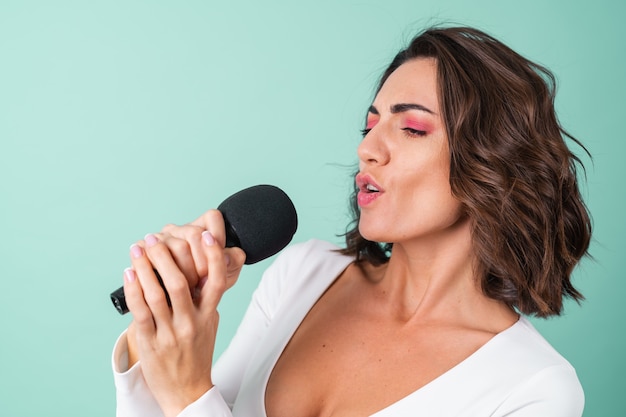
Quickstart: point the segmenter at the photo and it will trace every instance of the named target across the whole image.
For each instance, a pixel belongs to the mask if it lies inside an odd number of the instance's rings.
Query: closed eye
[[[401,130],[405,131],[408,136],[413,137],[422,137],[426,136],[428,132],[423,130],[414,129],[412,128],[406,127]],[[365,128],[366,129],[361,129],[361,134],[364,138],[371,130],[371,129]]]
[[[427,132],[423,130],[419,130],[407,127],[406,127],[402,129],[408,136],[413,137],[423,137],[427,135]]]

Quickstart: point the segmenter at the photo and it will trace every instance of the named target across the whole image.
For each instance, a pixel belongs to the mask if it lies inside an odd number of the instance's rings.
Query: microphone
[[[239,247],[245,252],[246,256],[245,264],[253,264],[274,255],[284,248],[291,240],[297,229],[297,214],[293,203],[286,193],[279,188],[271,185],[257,185],[242,190],[232,195],[222,202],[218,207],[224,218],[226,237],[226,247]],[[123,286],[110,294],[114,306],[120,314],[128,313]],[[164,286],[158,271],[154,270],[162,287]],[[169,296],[165,293],[169,304]]]

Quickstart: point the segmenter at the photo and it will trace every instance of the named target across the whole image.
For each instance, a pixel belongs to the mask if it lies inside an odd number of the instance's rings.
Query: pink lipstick
[[[358,174],[356,177],[356,184],[359,190],[357,196],[357,200],[359,207],[364,207],[372,203],[384,193],[384,191],[369,175],[365,174]]]

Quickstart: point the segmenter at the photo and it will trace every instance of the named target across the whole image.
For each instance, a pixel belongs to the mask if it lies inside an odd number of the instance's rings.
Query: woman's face
[[[358,148],[360,172],[356,179],[359,188],[358,201],[361,211],[359,229],[362,236],[369,240],[395,243],[420,239],[436,239],[449,231],[463,219],[461,205],[452,195],[449,179],[450,162],[448,141],[440,110],[437,82],[437,64],[433,58],[421,58],[407,61],[391,74],[382,87],[368,113],[364,139]]]

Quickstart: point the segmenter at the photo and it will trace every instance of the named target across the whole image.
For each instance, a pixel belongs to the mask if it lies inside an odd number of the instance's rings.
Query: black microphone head
[[[224,218],[226,225],[226,247],[238,246],[247,254],[245,264],[253,264],[274,255],[285,247],[291,240],[297,229],[297,214],[291,199],[280,188],[270,185],[256,185],[237,192],[222,202],[218,207]]]

